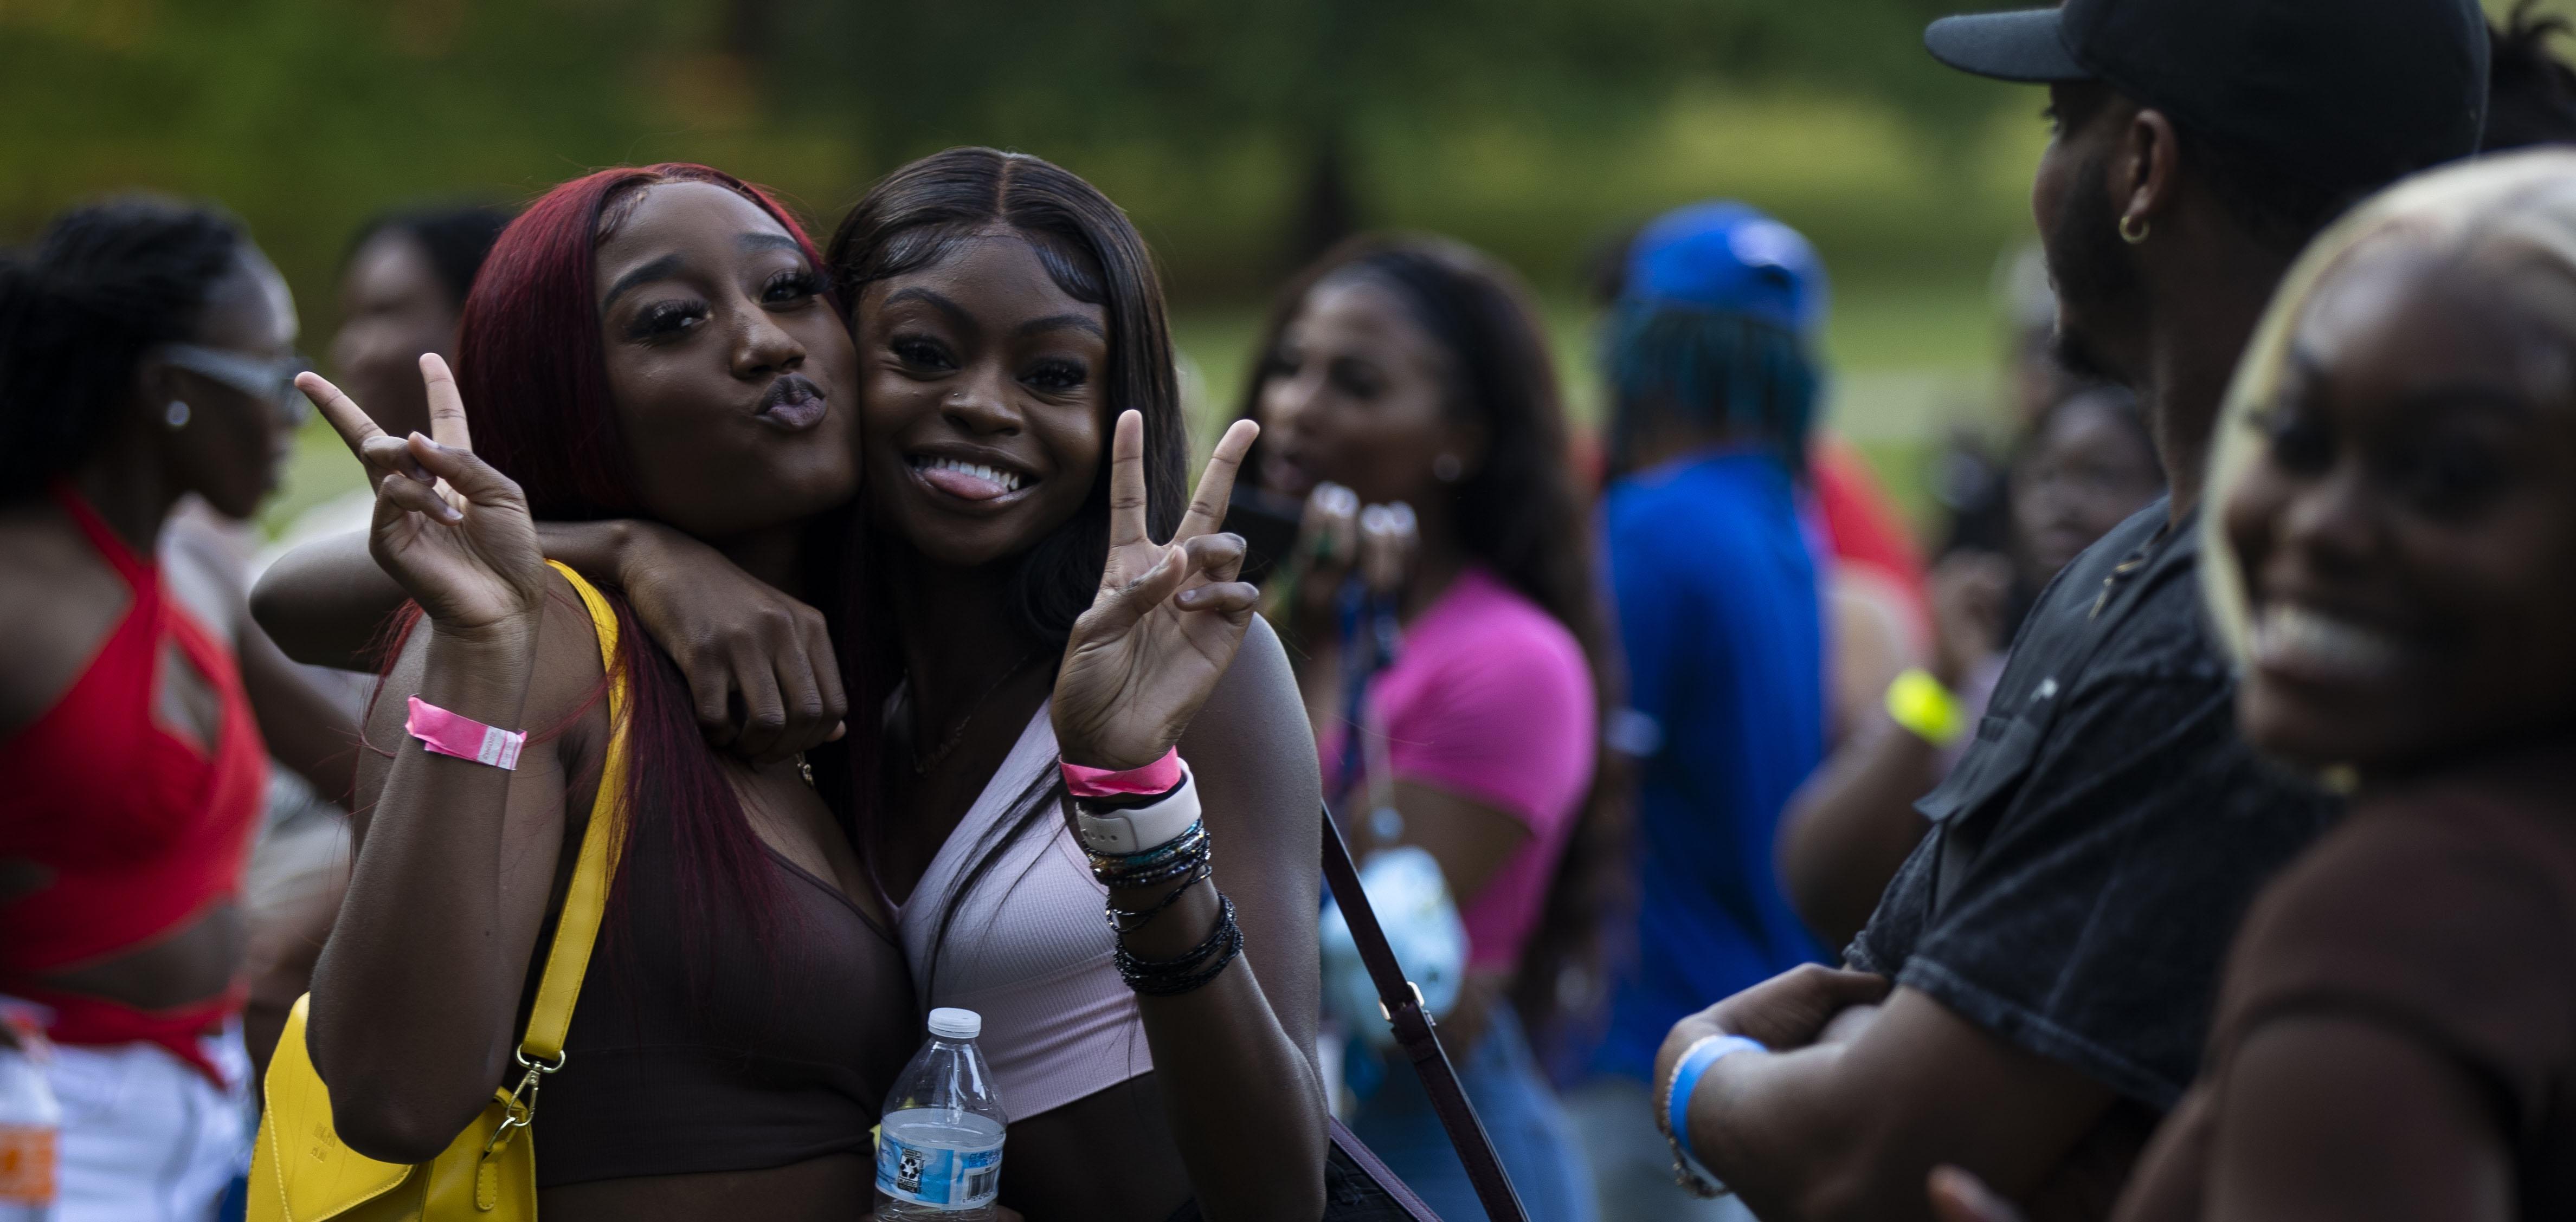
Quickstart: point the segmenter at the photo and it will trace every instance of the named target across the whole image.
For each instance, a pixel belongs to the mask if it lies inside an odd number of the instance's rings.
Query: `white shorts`
[[[204,1222],[212,1218],[227,1186],[248,1167],[250,1136],[247,1090],[250,1065],[236,1021],[220,1036],[204,1037],[205,1054],[229,1081],[223,1088],[158,1045],[56,1046],[47,1076],[63,1112],[56,1222]]]

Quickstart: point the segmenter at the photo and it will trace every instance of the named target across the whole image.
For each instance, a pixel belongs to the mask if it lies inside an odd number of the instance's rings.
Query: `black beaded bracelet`
[[[1095,874],[1140,870],[1163,864],[1178,857],[1198,852],[1208,842],[1203,822],[1194,822],[1189,828],[1169,842],[1137,854],[1111,855],[1085,850]]]
[[[1103,868],[1096,859],[1094,865],[1095,878],[1104,885],[1114,890],[1146,887],[1180,878],[1207,865],[1212,859],[1212,847],[1203,833],[1188,852],[1165,859],[1157,864],[1140,868]]]
[[[1174,996],[1197,990],[1217,978],[1240,952],[1243,940],[1230,898],[1220,894],[1220,910],[1217,925],[1206,940],[1182,955],[1168,960],[1146,960],[1132,954],[1122,945],[1115,951],[1115,961],[1122,976],[1133,992],[1147,996]]]
[[[1202,858],[1196,870],[1165,894],[1163,898],[1145,908],[1134,910],[1119,909],[1113,905],[1105,910],[1104,916],[1112,931],[1123,935],[1140,929],[1173,905],[1194,886],[1213,877],[1206,858]]]

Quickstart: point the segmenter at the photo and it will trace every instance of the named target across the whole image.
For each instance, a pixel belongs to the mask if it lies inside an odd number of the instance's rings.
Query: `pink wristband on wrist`
[[[1179,785],[1184,774],[1176,748],[1167,751],[1162,757],[1140,768],[1120,771],[1084,767],[1067,762],[1061,764],[1068,790],[1074,798],[1095,798],[1128,795],[1149,795],[1166,793]]]
[[[405,728],[427,751],[514,771],[526,738],[525,733],[502,730],[427,703],[415,696],[409,698]]]

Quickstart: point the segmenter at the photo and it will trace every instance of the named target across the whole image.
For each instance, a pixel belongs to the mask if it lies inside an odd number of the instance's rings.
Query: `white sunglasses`
[[[312,367],[309,359],[298,353],[269,358],[199,345],[179,343],[159,346],[149,354],[150,358],[200,375],[250,397],[272,403],[282,424],[291,429],[299,426],[311,416],[312,405],[294,385],[294,377]]]

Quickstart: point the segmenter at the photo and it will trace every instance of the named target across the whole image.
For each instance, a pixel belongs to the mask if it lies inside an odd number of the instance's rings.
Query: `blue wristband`
[[[1767,1053],[1767,1048],[1757,1041],[1738,1035],[1722,1035],[1708,1038],[1694,1045],[1677,1066],[1667,1104],[1669,1132],[1677,1150],[1697,1162],[1699,1157],[1691,1149],[1687,1118],[1689,1100],[1705,1073],[1720,1060],[1731,1054],[1748,1050]]]

